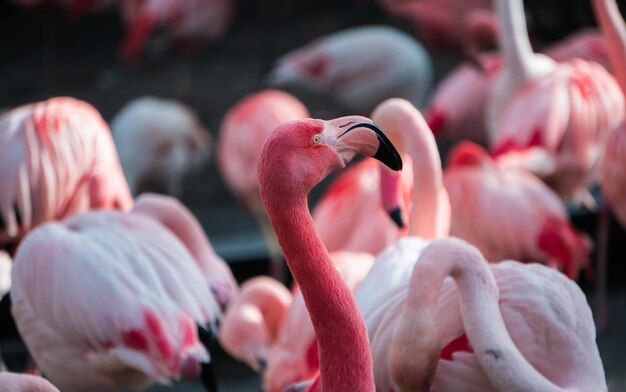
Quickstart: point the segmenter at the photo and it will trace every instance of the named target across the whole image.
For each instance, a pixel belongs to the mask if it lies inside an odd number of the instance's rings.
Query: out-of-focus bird
[[[431,57],[421,44],[409,35],[394,28],[386,26],[362,26],[348,29],[318,38],[307,45],[286,54],[279,58],[267,77],[268,83],[275,86],[298,85],[312,90],[329,94],[348,109],[361,113],[369,113],[373,107],[386,98],[395,97],[405,98],[417,106],[423,105],[432,84],[433,74]]]
[[[210,153],[211,141],[209,133],[196,114],[187,106],[177,101],[149,96],[144,96],[132,100],[119,111],[111,121],[111,128],[114,140],[118,150],[122,166],[131,191],[135,195],[141,191],[143,184],[147,181],[164,187],[167,192],[177,197],[182,197],[184,175],[191,170],[200,166],[207,161]]]
[[[487,147],[488,143],[485,121],[485,109],[487,105],[490,87],[497,76],[502,67],[502,57],[496,53],[490,53],[476,57],[482,69],[477,68],[475,64],[464,62],[453,69],[442,81],[437,87],[430,99],[426,116],[429,125],[437,137],[458,140],[471,140]],[[558,62],[565,62],[577,58],[597,62],[612,73],[605,41],[599,31],[589,29],[575,33],[563,40],[553,44],[544,49],[543,53]],[[471,91],[472,99],[467,99],[460,91]]]
[[[19,374],[4,372],[0,372],[0,392],[59,392],[59,390],[48,381],[43,378],[31,375]]]
[[[256,175],[258,158],[264,141],[279,125],[286,122],[310,117],[307,109],[298,99],[287,93],[279,90],[268,89],[246,96],[229,109],[221,123],[216,154],[219,169],[223,179],[230,190],[235,196],[253,215],[257,221],[267,245],[272,265],[271,275],[282,280],[282,255],[276,241],[274,232],[267,219],[267,215],[260,199],[258,181]]]
[[[36,226],[50,220],[61,219],[90,209],[111,208],[126,210],[132,206],[132,198],[125,180],[108,126],[95,108],[85,102],[65,97],[57,97],[48,100],[19,107],[4,113],[0,119],[0,216],[0,248],[15,246],[23,235]]]
[[[11,280],[12,260],[10,256],[5,251],[0,251],[0,299],[10,290],[11,284]]]
[[[319,363],[317,343],[315,332],[301,292],[296,286],[294,292],[293,301],[289,307],[286,317],[279,330],[277,338],[267,359],[267,365],[263,377],[263,387],[266,392],[281,392],[292,383],[303,381],[315,376],[319,371]],[[370,253],[338,251],[329,253],[331,260],[351,292],[355,291],[374,263],[374,257]]]
[[[154,382],[168,383],[181,377],[190,378],[198,377],[201,362],[210,361],[208,353],[199,340],[195,325],[206,326],[215,323],[220,311],[198,266],[185,246],[168,230],[158,222],[141,213],[112,211],[85,212],[60,222],[50,222],[30,232],[20,246],[14,260],[12,294],[12,312],[21,335],[41,370],[56,385],[64,391],[115,390],[124,386],[141,389]]]
[[[142,213],[156,220],[166,227],[184,244],[195,260],[214,296],[222,308],[226,308],[231,300],[237,297],[238,291],[238,285],[229,266],[215,251],[197,219],[183,204],[173,197],[155,194],[143,194],[136,199],[132,212]]]
[[[595,169],[606,135],[624,119],[624,98],[615,79],[599,64],[578,59],[563,63],[557,63],[547,57],[533,52],[528,39],[522,1],[497,0],[496,6],[501,22],[502,31],[500,45],[504,55],[504,67],[493,84],[487,114],[487,123],[490,134],[492,155],[498,156],[512,152],[518,165],[532,171],[543,179],[565,200],[592,204],[586,185],[595,180]]]
[[[334,266],[316,231],[307,204],[307,193],[334,170],[342,168],[358,154],[375,157],[398,170],[403,166],[399,154],[376,125],[366,118],[358,116],[347,116],[328,121],[310,119],[290,122],[282,125],[265,141],[258,163],[258,173],[261,196],[289,267],[301,291],[317,337],[320,366],[320,377],[308,391],[371,391],[375,389],[372,371],[372,364],[366,328],[349,289]]]
[[[396,241],[406,230],[391,220],[382,203],[381,194],[387,184],[381,184],[380,167],[375,159],[366,159],[349,168],[339,175],[328,187],[313,209],[312,216],[319,234],[326,247],[330,252],[341,251],[365,252],[376,255],[388,245]],[[408,206],[413,182],[413,174],[411,162],[409,157],[404,157],[405,164],[401,176],[401,191]]]
[[[143,51],[150,36],[160,27],[164,31],[160,45],[168,48],[183,44],[187,45],[210,44],[220,39],[226,32],[232,21],[235,3],[231,0],[192,0],[180,1],[158,0],[121,0],[120,4],[123,22],[129,27],[120,48],[120,56],[127,61],[136,61]]]
[[[403,281],[387,292],[373,292],[377,297],[368,308],[361,308],[368,326],[373,354],[377,389],[383,391],[420,390],[424,388],[441,391],[558,391],[562,390],[607,391],[603,367],[596,343],[592,316],[584,294],[576,284],[559,272],[541,265],[507,261],[489,265],[477,249],[461,240],[448,238],[434,240],[420,252],[411,255],[417,261],[408,269]]]
[[[269,353],[276,340],[280,329],[284,322],[289,307],[293,299],[292,293],[280,282],[272,278],[264,276],[259,276],[248,280],[241,285],[240,293],[227,309],[221,321],[219,333],[220,344],[225,351],[234,358],[245,363],[258,373],[265,370]]]
[[[483,148],[470,142],[463,142],[456,145],[450,153],[447,167],[444,173],[444,184],[448,193],[452,212],[450,235],[461,238],[475,245],[490,262],[512,259],[524,262],[542,262],[560,269],[570,278],[576,279],[581,269],[590,270],[589,253],[591,249],[591,240],[584,234],[576,230],[570,221],[565,207],[559,197],[550,188],[534,175],[523,170],[502,167],[492,160]]]

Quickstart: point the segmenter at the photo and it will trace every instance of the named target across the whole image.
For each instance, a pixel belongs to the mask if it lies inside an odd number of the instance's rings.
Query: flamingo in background
[[[58,97],[16,108],[5,113],[0,118],[0,224],[0,248],[14,248],[24,234],[36,226],[50,220],[58,220],[90,209],[111,208],[126,210],[132,206],[132,198],[125,180],[108,126],[95,108],[85,102],[65,97]]]
[[[273,86],[297,85],[318,92],[329,94],[349,109],[361,113],[369,113],[373,107],[386,98],[395,97],[403,97],[417,106],[423,105],[432,84],[433,74],[431,57],[418,41],[409,35],[392,27],[371,25],[351,28],[318,38],[305,46],[285,54],[277,60],[274,67],[267,76],[267,82]]]
[[[514,158],[508,161],[532,171],[549,184],[563,199],[589,204],[593,203],[585,187],[594,179],[594,173],[601,147],[609,131],[616,127],[624,117],[624,98],[615,79],[599,64],[578,59],[558,64],[546,57],[533,52],[529,42],[521,0],[497,0],[496,6],[501,22],[502,32],[500,45],[504,55],[504,68],[492,86],[490,101],[487,112],[487,123],[491,141],[491,152],[495,156],[513,153]]]
[[[132,211],[144,214],[156,220],[171,231],[186,247],[193,257],[202,273],[215,298],[222,308],[226,308],[232,299],[236,298],[238,293],[238,285],[227,263],[216,253],[198,221],[188,209],[175,198],[154,194],[144,194],[137,198]]]
[[[59,390],[48,381],[40,377],[29,375],[9,373],[7,372],[0,372],[0,392],[59,392]]]
[[[494,262],[511,259],[528,262],[535,261],[545,261],[548,265],[561,268],[568,277],[576,279],[581,268],[591,272],[589,257],[591,239],[575,229],[569,220],[566,209],[559,197],[546,185],[532,174],[522,170],[506,168],[493,161],[482,147],[470,142],[458,143],[450,153],[443,180],[449,196],[452,214],[450,235],[464,239],[477,247],[488,261]]]
[[[111,119],[111,129],[125,175],[133,195],[139,194],[145,182],[153,182],[163,186],[167,192],[177,197],[182,197],[184,175],[205,163],[209,157],[211,145],[211,139],[208,131],[194,112],[187,106],[175,100],[165,99],[149,96],[143,96],[130,101]]]
[[[130,61],[136,61],[145,47],[146,43],[152,32],[161,27],[166,29],[165,46],[170,48],[175,43],[185,42],[202,44],[213,43],[223,36],[231,23],[234,10],[233,0],[188,0],[184,1],[156,0],[121,0],[120,5],[123,20],[129,29],[124,38],[120,48],[120,55],[123,60]]]
[[[374,392],[375,388],[372,371],[372,364],[366,328],[349,289],[340,277],[316,231],[307,206],[307,193],[332,171],[343,167],[358,153],[373,156],[399,170],[402,166],[400,156],[384,135],[369,119],[358,116],[349,116],[327,121],[309,119],[286,123],[276,129],[265,142],[258,164],[258,173],[261,196],[290,269],[301,291],[317,337],[320,366],[320,377],[308,391],[338,391],[353,390]]]
[[[217,162],[221,175],[229,189],[242,204],[252,213],[259,225],[267,246],[271,261],[271,275],[282,280],[283,268],[282,255],[276,241],[274,232],[269,224],[266,213],[260,198],[256,174],[257,162],[264,141],[275,128],[285,122],[309,117],[308,109],[297,99],[290,94],[279,90],[268,89],[246,96],[229,109],[222,121],[217,144]]]
[[[168,383],[180,377],[198,378],[199,362],[209,362],[208,353],[197,338],[196,323],[205,326],[215,323],[220,311],[191,254],[174,235],[157,221],[141,213],[112,211],[85,212],[60,222],[48,222],[27,235],[19,248],[14,261],[12,295],[12,312],[19,331],[29,350],[44,373],[63,390],[113,390],[126,386],[140,390],[153,382]]]
[[[227,309],[221,321],[219,336],[220,345],[232,357],[245,363],[255,371],[260,372],[265,370],[269,353],[278,336],[279,329],[283,325],[289,307],[293,300],[292,293],[280,282],[272,278],[264,276],[260,276],[249,279],[240,286],[240,293]]]
[[[512,261],[489,265],[477,249],[457,238],[434,239],[419,255],[409,276],[386,295],[380,297],[364,315],[368,325],[375,361],[379,350],[387,353],[390,378],[377,379],[377,390],[391,391],[431,389],[441,391],[607,391],[602,362],[595,341],[595,331],[590,309],[583,292],[574,282],[552,269],[536,264],[524,264]],[[368,322],[377,319],[374,327]]]
[[[314,377],[319,371],[319,362],[316,335],[301,292],[296,285],[294,290],[293,300],[288,310],[285,321],[280,328],[277,338],[271,349],[267,362],[267,367],[263,375],[263,389],[268,392],[283,392],[290,384],[303,381]],[[364,252],[355,252],[337,251],[330,253],[330,258],[347,286],[351,292],[355,291],[374,263],[374,256]]]

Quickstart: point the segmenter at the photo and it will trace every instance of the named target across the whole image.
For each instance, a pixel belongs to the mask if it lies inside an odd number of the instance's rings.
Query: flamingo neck
[[[317,337],[320,363],[321,390],[326,392],[333,391],[375,391],[369,342],[364,321],[348,288],[337,271],[316,231],[308,208],[307,197],[287,197],[282,193],[266,199],[268,213],[289,268],[300,288]]]
[[[413,310],[426,309],[425,314],[432,319],[420,322],[424,325],[436,326],[435,318],[437,303],[444,280],[448,277],[453,278],[457,286],[465,332],[483,369],[497,390],[516,391],[563,391],[532,367],[515,346],[506,328],[499,306],[499,291],[492,273],[487,262],[478,250],[457,240],[447,239],[434,242],[424,250],[414,268],[410,282],[406,305]]]
[[[596,15],[604,37],[607,43],[609,50],[609,56],[614,68],[614,73],[623,92],[626,93],[626,27],[620,13],[618,6],[614,0],[593,0],[593,4]]]
[[[531,61],[535,56],[528,35],[525,16],[525,12],[522,0],[495,0],[495,7],[500,23],[499,45],[505,60],[505,68],[509,70],[511,74],[524,80],[530,79],[531,73]]]

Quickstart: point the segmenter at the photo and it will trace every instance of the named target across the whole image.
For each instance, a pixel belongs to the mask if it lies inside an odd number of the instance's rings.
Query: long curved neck
[[[532,367],[515,346],[505,326],[499,306],[499,291],[492,273],[487,263],[478,250],[458,240],[446,239],[434,242],[424,250],[414,268],[409,286],[406,306],[416,312],[426,308],[429,317],[435,317],[437,302],[444,280],[449,276],[453,278],[458,288],[461,310],[466,334],[483,369],[497,390],[516,391],[562,391]],[[422,321],[422,325],[437,325],[433,318],[429,324]]]
[[[614,72],[621,88],[622,92],[626,93],[626,28],[615,0],[593,0],[594,9],[609,49],[609,55],[614,68]]]
[[[532,59],[535,55],[532,49],[528,35],[524,8],[522,0],[495,0],[495,8],[499,18],[500,26],[499,44],[505,60],[505,67],[514,75],[523,79],[529,78]]]
[[[281,194],[266,198],[267,211],[288,265],[301,290],[316,333],[321,367],[320,371],[322,391],[375,391],[369,342],[364,321],[348,288],[339,275],[314,227],[313,221],[308,209],[307,196],[291,197]]]

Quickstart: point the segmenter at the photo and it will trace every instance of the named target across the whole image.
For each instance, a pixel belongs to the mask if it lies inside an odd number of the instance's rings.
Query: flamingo
[[[476,248],[457,238],[433,239],[419,254],[413,254],[413,266],[402,282],[373,301],[369,309],[362,309],[368,326],[374,358],[386,358],[388,369],[386,378],[376,370],[377,390],[393,391],[430,389],[441,391],[607,391],[603,367],[595,339],[595,331],[590,309],[583,292],[575,283],[557,271],[538,264],[523,264],[512,260],[489,265]]]
[[[165,99],[149,96],[142,96],[129,101],[111,120],[111,128],[124,172],[133,195],[137,195],[146,181],[150,181],[164,185],[167,192],[178,197],[182,196],[182,182],[185,174],[208,161],[211,144],[209,133],[198,117],[190,108],[175,100]]]
[[[0,392],[59,392],[59,390],[48,381],[40,377],[29,375],[9,373],[10,372],[0,372]]]
[[[396,217],[396,222],[391,221],[382,203],[381,193],[386,191],[386,185],[379,182],[386,177],[380,175],[380,167],[375,159],[366,159],[349,168],[339,175],[328,187],[313,209],[312,215],[318,232],[327,249],[331,252],[338,251],[366,252],[375,255],[381,251],[388,245],[396,241],[406,230],[401,227],[405,224],[400,221],[400,211]],[[403,160],[410,163],[405,165],[401,175],[401,191],[405,198],[410,198],[412,183],[412,166],[409,158],[405,156]]]
[[[223,349],[234,358],[245,363],[254,370],[258,372],[264,371],[269,353],[278,336],[278,332],[287,315],[288,309],[293,300],[292,293],[280,282],[270,277],[264,276],[259,276],[248,280],[241,285],[240,293],[226,311],[221,321],[219,336],[219,341]]]
[[[91,211],[57,222],[49,222],[28,233],[18,249],[13,266],[12,310],[19,332],[38,365],[51,381],[63,391],[114,390],[126,386],[141,390],[153,382],[168,383],[180,377],[193,378],[198,376],[200,362],[209,362],[208,353],[199,340],[195,325],[207,326],[216,323],[220,310],[202,276],[202,272],[185,246],[168,230],[157,221],[142,213],[113,211]]]
[[[534,175],[525,171],[503,167],[489,157],[488,152],[481,147],[470,142],[463,142],[456,145],[450,153],[443,180],[449,196],[452,214],[450,235],[464,239],[478,248],[487,260],[494,262],[506,259],[513,259],[521,261],[546,261],[548,265],[561,267],[567,276],[576,280],[580,269],[591,269],[588,256],[591,249],[591,239],[574,228],[568,217],[566,209],[559,197],[550,188]]]
[[[3,114],[0,118],[0,224],[0,248],[9,248],[11,254],[23,235],[40,224],[50,220],[61,219],[90,209],[113,208],[128,210],[132,205],[132,198],[123,174],[117,153],[107,125],[95,108],[88,103],[67,97],[56,97],[44,101],[18,107]]]
[[[526,29],[522,0],[497,0],[496,5],[503,31],[500,45],[504,53],[505,67],[492,87],[487,114],[487,123],[491,139],[491,152],[496,157],[513,151],[519,165],[533,171],[545,181],[565,200],[592,204],[586,185],[593,181],[600,148],[610,130],[616,127],[624,117],[624,98],[615,79],[599,64],[578,59],[563,63],[556,63],[545,56],[534,53],[530,46]]]
[[[371,25],[356,27],[334,33],[317,39],[303,47],[292,51],[279,58],[267,77],[268,83],[273,86],[296,85],[319,92],[329,94],[351,110],[362,113],[367,113],[383,99],[396,96],[405,98],[417,105],[423,105],[432,84],[433,75],[431,58],[421,44],[409,35],[392,27]]]
[[[316,232],[307,204],[307,193],[331,172],[343,167],[358,153],[375,157],[398,170],[402,167],[400,156],[385,136],[369,119],[358,116],[349,116],[327,121],[309,119],[285,123],[276,129],[265,142],[258,164],[258,173],[261,196],[289,267],[301,291],[317,337],[320,366],[320,377],[308,390],[321,391],[340,391],[353,390],[373,392],[375,388],[372,371],[371,355],[365,325],[348,288],[333,265],[328,253]]]
[[[316,335],[301,292],[296,285],[294,289],[293,299],[285,319],[280,328],[275,342],[272,346],[267,359],[267,367],[263,375],[263,390],[270,392],[281,392],[292,383],[299,382],[312,378],[319,372],[319,362]],[[374,263],[374,256],[368,253],[362,252],[335,251],[330,253],[330,258],[351,292],[355,291]]]
[[[233,17],[234,5],[232,0],[189,0],[182,2],[163,0],[122,0],[119,5],[123,20],[129,29],[124,38],[119,52],[122,59],[126,61],[136,61],[140,56],[151,33],[159,27],[166,29],[165,41],[167,46],[171,46],[175,43],[196,41],[196,43],[209,44],[215,42],[225,34],[231,23]]]
[[[469,140],[487,146],[488,138],[485,128],[485,112],[489,95],[489,89],[502,67],[502,57],[496,53],[490,53],[479,56],[478,60],[481,69],[477,69],[475,65],[467,62],[461,63],[445,76],[431,96],[427,111],[425,116],[430,127],[438,138],[448,138],[456,140]],[[566,62],[576,58],[597,62],[612,72],[605,41],[597,30],[587,29],[576,33],[544,49],[543,53],[558,62]],[[472,99],[467,99],[458,91],[472,91]]]
[[[282,278],[283,265],[281,252],[276,242],[275,235],[268,221],[267,216],[260,199],[256,175],[257,161],[264,141],[274,129],[283,123],[289,121],[309,117],[308,109],[296,98],[290,94],[279,90],[271,89],[265,89],[245,97],[236,103],[226,114],[220,127],[219,138],[217,144],[217,162],[221,175],[229,189],[252,214],[258,223],[268,248],[271,261],[271,275],[277,278]]]
[[[238,294],[238,285],[229,266],[220,256],[216,254],[209,240],[205,234],[199,222],[187,208],[175,198],[156,194],[143,194],[136,199],[132,212],[142,213],[158,221],[172,232],[186,247],[193,257],[201,271],[205,280],[213,293],[214,297],[224,310]]]

